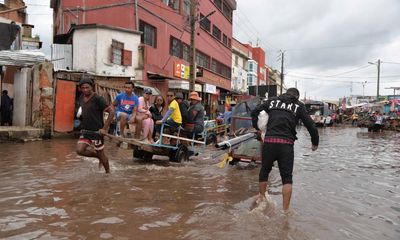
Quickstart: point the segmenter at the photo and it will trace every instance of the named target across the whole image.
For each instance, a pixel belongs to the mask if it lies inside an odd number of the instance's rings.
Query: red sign
[[[180,78],[181,78],[181,64],[179,63],[174,62],[174,76]]]

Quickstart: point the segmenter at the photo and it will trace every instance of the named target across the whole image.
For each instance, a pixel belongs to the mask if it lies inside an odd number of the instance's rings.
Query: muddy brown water
[[[294,190],[290,215],[281,214],[281,186],[278,170],[274,169],[271,174],[270,203],[264,208],[249,211],[258,190],[258,168],[226,166],[223,170],[218,167],[221,152],[215,151],[211,146],[205,153],[188,163],[180,164],[171,164],[161,157],[151,162],[133,161],[131,152],[108,144],[107,152],[111,159],[112,174],[106,175],[98,169],[97,160],[79,157],[74,153],[75,140],[56,140],[18,144],[0,144],[0,239],[7,239],[380,239],[400,239],[400,134],[393,132],[370,134],[363,129],[351,128],[327,128],[320,130],[321,142],[319,151],[311,153],[308,133],[303,129],[299,130],[299,139],[295,146]]]

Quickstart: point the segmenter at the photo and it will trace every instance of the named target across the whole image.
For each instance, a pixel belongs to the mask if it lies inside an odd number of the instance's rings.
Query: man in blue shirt
[[[127,123],[130,124],[134,123],[136,118],[137,109],[139,102],[139,101],[138,97],[134,94],[133,89],[134,91],[134,83],[130,81],[126,81],[124,87],[125,92],[123,92],[117,95],[116,99],[114,100],[113,104],[116,108],[116,116],[118,121],[120,121],[120,132],[123,137],[125,137],[125,127]]]

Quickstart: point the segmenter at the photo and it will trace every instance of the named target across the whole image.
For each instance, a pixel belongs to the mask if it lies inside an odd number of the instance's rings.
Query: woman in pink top
[[[152,135],[153,133],[154,125],[154,121],[153,121],[151,112],[149,111],[151,104],[150,105],[150,100],[152,93],[151,89],[147,88],[143,90],[145,91],[143,96],[139,98],[138,115],[143,118],[142,125],[142,131],[143,135],[142,140],[147,141],[151,143],[153,143]]]

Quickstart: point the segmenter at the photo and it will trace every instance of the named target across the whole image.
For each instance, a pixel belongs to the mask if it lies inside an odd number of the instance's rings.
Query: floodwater
[[[159,157],[151,162],[133,161],[130,151],[117,148],[109,143],[106,149],[111,159],[111,174],[107,175],[98,169],[97,160],[79,157],[74,152],[75,140],[65,139],[19,144],[0,144],[0,239],[200,239],[274,239],[400,239],[400,133],[391,132],[372,134],[363,129],[349,128],[327,128],[320,130],[321,142],[318,152],[311,152],[309,136],[305,129],[299,130],[299,139],[295,146],[294,188],[290,214],[284,215],[281,211],[281,186],[278,170],[274,169],[270,177],[271,183],[269,204],[250,210],[258,190],[258,168],[226,166],[222,169],[218,167],[222,152],[208,148],[206,153],[190,162],[182,164],[170,163]]]

